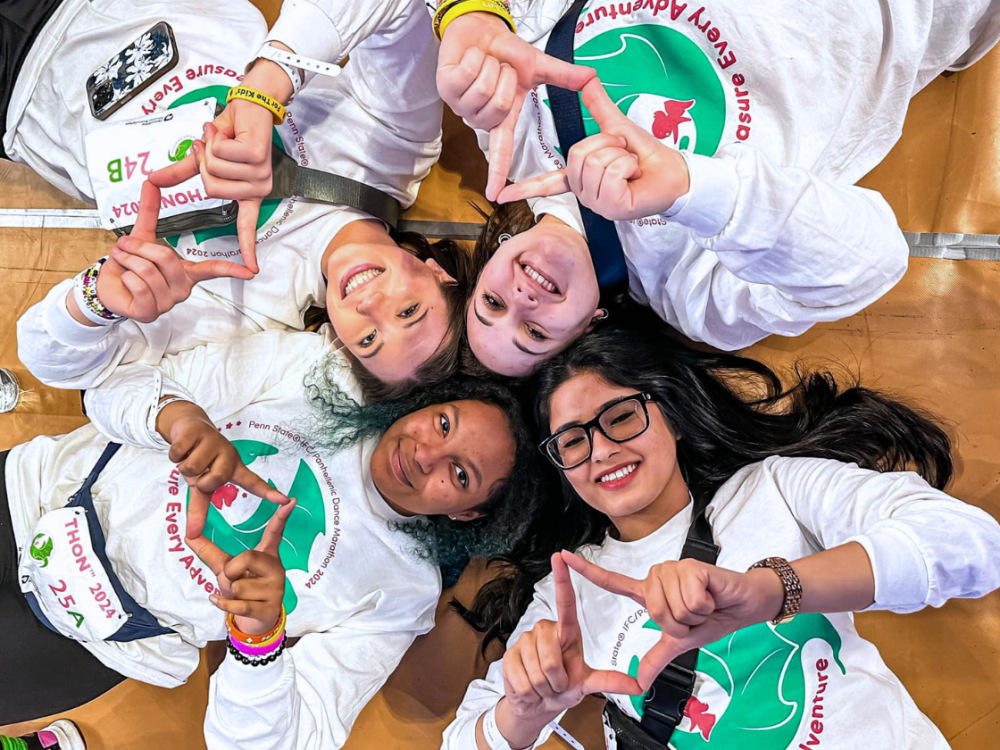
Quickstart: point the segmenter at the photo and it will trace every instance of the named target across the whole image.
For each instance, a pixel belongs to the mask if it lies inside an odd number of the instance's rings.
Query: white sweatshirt
[[[980,597],[1000,586],[1000,525],[986,513],[932,488],[913,472],[881,474],[831,460],[775,457],[741,470],[716,493],[707,512],[720,551],[718,566],[741,572],[760,559],[777,555],[792,560],[853,541],[863,545],[871,561],[875,580],[875,608],[904,613],[942,604],[952,597]],[[940,731],[924,716],[873,646],[857,634],[852,613],[800,615],[777,627],[764,623],[745,628],[699,650],[695,691],[670,745],[677,750],[705,747],[734,748],[751,746],[779,750],[806,748],[896,748],[945,750],[948,746]],[[635,675],[640,660],[660,638],[645,609],[630,599],[606,592],[571,571],[587,664],[595,669],[612,669]],[[652,534],[629,544],[608,537],[602,545],[582,548],[579,554],[609,570],[644,579],[653,564],[679,558],[691,518],[691,505]],[[445,730],[443,749],[475,750],[475,726],[481,714],[503,698],[502,662],[492,663],[486,678],[471,684],[454,722]],[[557,619],[551,574],[536,585],[534,599],[510,639],[512,644],[540,619]],[[626,696],[608,695],[623,710],[635,719],[643,701]]]
[[[1000,3],[995,0],[883,0],[871,3],[707,0],[593,0],[582,13],[575,34],[575,62],[595,68],[611,97],[631,119],[686,156],[692,181],[689,195],[665,215],[615,223],[629,265],[631,294],[689,337],[725,349],[738,349],[772,334],[796,336],[817,322],[841,319],[865,307],[890,289],[904,274],[909,253],[892,211],[880,194],[851,185],[879,163],[899,137],[910,97],[946,68],[970,66],[1000,38]],[[529,93],[516,128],[510,179],[516,181],[565,166],[544,84]],[[553,27],[573,0],[511,0],[518,36],[543,51]],[[573,195],[532,200],[535,216],[549,213],[584,232]],[[584,109],[587,134],[598,131]],[[488,134],[479,132],[480,145],[487,151]]]
[[[127,676],[170,688],[183,682],[198,664],[198,648],[225,637],[224,615],[209,600],[217,580],[183,542],[187,487],[146,417],[161,393],[183,395],[203,407],[253,471],[299,501],[286,527],[281,553],[289,584],[285,597],[289,636],[305,636],[268,669],[251,668],[227,659],[214,680],[207,722],[208,747],[320,749],[342,746],[358,713],[394,669],[415,637],[431,629],[441,585],[438,569],[416,557],[413,540],[392,525],[406,520],[389,508],[372,483],[368,467],[375,440],[339,452],[314,446],[308,436],[316,429],[315,408],[307,401],[303,380],[320,361],[340,386],[357,397],[357,388],[342,357],[333,351],[329,327],[320,333],[270,331],[165,357],[158,368],[136,365],[122,367],[101,387],[86,393],[90,417],[110,438],[125,443],[101,474],[94,491],[95,507],[107,540],[107,556],[129,594],[175,634],[125,643],[101,642],[82,644],[103,663]],[[32,540],[31,529],[42,514],[67,503],[109,441],[90,425],[59,438],[41,437],[12,449],[5,467],[14,535],[20,548]],[[255,545],[271,505],[230,484],[215,492],[205,533],[230,554]]]
[[[193,0],[138,4],[131,0],[66,0],[54,14],[26,59],[13,94],[4,141],[9,157],[28,165],[65,192],[93,201],[84,148],[86,134],[102,124],[90,115],[80,71],[92,71],[158,21],[166,20],[174,30],[180,59],[175,69],[113,115],[108,122],[128,120],[196,99],[225,95],[264,41],[267,27],[257,8],[242,0],[227,0],[224,13]],[[286,122],[275,130],[286,150],[303,166],[335,172],[382,189],[408,207],[415,199],[419,185],[440,154],[442,106],[434,82],[437,48],[426,13],[418,0],[382,0],[374,9],[370,3],[341,3],[337,14],[344,42],[331,51],[330,59],[352,56],[340,77],[316,77],[293,99]],[[120,362],[137,361],[137,351],[149,351],[150,362],[204,341],[220,341],[268,329],[303,328],[302,315],[311,304],[325,306],[326,285],[319,262],[329,242],[347,223],[368,216],[352,208],[310,203],[294,198],[263,203],[257,243],[260,273],[249,282],[221,278],[199,285],[192,296],[216,303],[215,312],[193,314],[182,304],[149,326],[130,322],[90,330],[69,318],[63,301],[68,287],[58,288],[19,322],[19,354],[28,369],[46,384],[81,389],[98,383]],[[235,225],[171,238],[170,243],[188,260],[223,259],[241,263]],[[85,346],[91,359],[62,355],[66,348]]]

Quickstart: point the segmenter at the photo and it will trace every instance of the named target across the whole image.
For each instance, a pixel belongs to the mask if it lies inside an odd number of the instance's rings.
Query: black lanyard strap
[[[599,285],[604,296],[628,291],[628,271],[622,246],[614,223],[578,203]],[[548,84],[547,90],[562,153],[567,158],[571,147],[586,137],[578,92],[568,90]],[[551,33],[545,49],[546,54],[569,63],[574,63],[574,43],[577,20],[587,0],[577,0],[557,23]]]
[[[646,697],[640,726],[666,746],[672,734],[682,719],[686,705],[693,692],[695,684],[695,670],[699,649],[692,649],[676,657],[655,679]],[[681,559],[694,559],[713,566],[717,561],[720,548],[715,544],[711,527],[705,515],[705,507],[699,508],[696,504],[694,516],[681,555]]]

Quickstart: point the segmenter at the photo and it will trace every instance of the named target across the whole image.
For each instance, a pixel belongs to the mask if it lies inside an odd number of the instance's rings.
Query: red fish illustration
[[[217,509],[221,510],[224,504],[227,507],[232,505],[237,496],[239,489],[233,484],[226,484],[215,491],[212,496],[211,502]]]
[[[663,112],[657,111],[654,116],[652,131],[655,137],[661,140],[672,134],[675,146],[680,139],[679,126],[683,123],[692,121],[690,117],[686,116],[687,112],[694,104],[696,100],[681,101],[672,100],[664,102]]]
[[[712,730],[716,722],[716,715],[707,712],[709,705],[698,700],[695,696],[691,696],[688,700],[684,712],[684,716],[690,719],[692,724],[692,729],[700,731],[704,740],[708,742]]]

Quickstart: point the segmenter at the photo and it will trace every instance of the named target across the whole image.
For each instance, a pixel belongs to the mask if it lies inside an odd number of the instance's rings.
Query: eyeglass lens
[[[623,442],[635,437],[647,427],[647,415],[639,399],[630,399],[608,407],[599,415],[598,422],[603,433],[612,441]],[[572,467],[587,460],[590,456],[592,436],[590,429],[581,426],[572,428],[560,434],[551,445],[554,449],[554,456],[563,467]]]

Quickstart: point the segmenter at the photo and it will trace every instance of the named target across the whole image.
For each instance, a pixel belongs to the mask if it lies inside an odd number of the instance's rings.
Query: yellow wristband
[[[453,21],[462,15],[473,12],[486,12],[500,17],[506,24],[512,32],[516,33],[515,25],[508,4],[502,0],[455,0],[455,2],[443,3],[435,14],[433,26],[435,34],[440,42],[443,37],[447,27]]]
[[[276,100],[264,93],[248,87],[242,86],[237,86],[230,89],[227,96],[227,104],[235,99],[250,101],[271,111],[275,119],[275,125],[279,125],[283,122],[286,112],[286,108]]]

